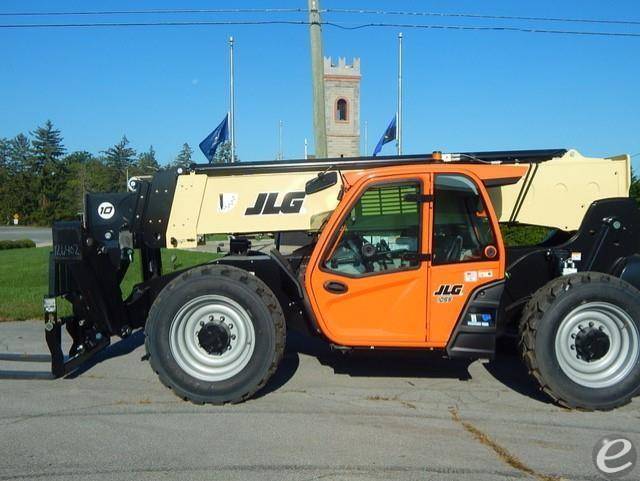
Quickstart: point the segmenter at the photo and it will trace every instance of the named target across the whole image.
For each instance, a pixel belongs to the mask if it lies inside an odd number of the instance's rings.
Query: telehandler
[[[606,410],[628,403],[640,390],[640,211],[629,195],[630,157],[588,158],[571,149],[450,153],[421,155],[199,165],[159,172],[150,179],[132,180],[129,193],[87,193],[83,220],[55,222],[49,270],[50,289],[44,301],[46,335],[53,378],[68,375],[109,344],[112,336],[124,337],[144,328],[147,356],[159,379],[179,396],[195,403],[234,403],[244,401],[265,385],[277,368],[283,353],[288,328],[319,336],[338,349],[436,350],[451,358],[492,358],[498,337],[517,332],[523,363],[543,391],[558,404],[571,408]],[[205,234],[232,233],[229,254],[199,266],[163,274],[161,248],[194,248]],[[500,231],[500,223],[547,226],[550,234],[536,246],[506,247]],[[139,256],[143,279],[124,300],[119,285],[135,256]],[[252,250],[244,233],[276,232],[275,248],[266,254]],[[286,255],[280,252],[279,236],[291,231],[307,233],[308,243]],[[57,298],[67,299],[73,307],[73,315],[57,317]],[[61,327],[65,324],[73,343],[66,357],[61,346]],[[49,360],[42,356],[0,354],[0,360]]]

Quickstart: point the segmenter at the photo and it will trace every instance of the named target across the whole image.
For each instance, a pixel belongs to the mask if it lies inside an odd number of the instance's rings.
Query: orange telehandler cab
[[[628,402],[640,389],[640,258],[638,254],[640,211],[628,196],[629,158],[585,159],[575,151],[557,150],[498,152],[212,165],[160,172],[150,180],[134,180],[129,193],[87,194],[83,220],[54,223],[49,295],[45,298],[45,325],[54,378],[65,376],[109,344],[112,336],[126,337],[135,329],[144,328],[150,366],[179,396],[196,403],[240,402],[252,396],[274,374],[284,351],[287,327],[320,337],[339,349],[380,348],[438,350],[450,358],[492,358],[498,337],[516,332],[525,365],[544,391],[561,405],[586,409],[610,409]],[[229,254],[199,266],[163,275],[160,248],[195,247],[199,236],[216,232],[232,234]],[[538,245],[507,248],[499,224],[542,219],[542,225],[557,227]],[[144,280],[123,300],[119,284],[131,262],[138,248]],[[244,233],[275,232],[277,245],[268,253],[253,251]],[[280,232],[304,231],[308,243],[285,256],[279,250]],[[73,315],[58,318],[56,302],[59,296],[73,304]],[[64,323],[74,343],[66,358],[61,349],[61,327]],[[573,174],[584,186],[562,174],[579,158],[582,172]],[[0,355],[0,360],[27,359],[24,355]],[[584,174],[586,161],[592,176]]]

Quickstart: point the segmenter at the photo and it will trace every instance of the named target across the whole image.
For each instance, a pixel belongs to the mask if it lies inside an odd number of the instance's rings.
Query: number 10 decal
[[[110,219],[114,216],[115,212],[115,208],[112,203],[108,202],[102,202],[98,207],[98,214],[101,218],[106,220]]]

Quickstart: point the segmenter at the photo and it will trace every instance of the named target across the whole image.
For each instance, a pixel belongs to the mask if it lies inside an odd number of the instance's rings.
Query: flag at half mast
[[[396,117],[395,115],[377,144],[373,152],[373,156],[376,156],[381,150],[384,144],[396,139]]]
[[[214,157],[218,147],[229,139],[229,114],[227,114],[222,121],[199,145],[201,150],[210,163],[213,162]]]

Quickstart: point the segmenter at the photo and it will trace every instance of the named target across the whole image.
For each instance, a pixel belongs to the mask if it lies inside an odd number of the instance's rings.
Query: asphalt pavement
[[[52,245],[52,237],[51,228],[20,226],[0,226],[0,240],[32,239],[38,247]]]
[[[242,404],[223,406],[196,406],[181,400],[160,384],[144,357],[141,332],[103,352],[95,364],[68,379],[54,381],[0,380],[0,480],[174,480],[367,480],[467,480],[472,481],[517,479],[558,480],[602,480],[592,462],[592,450],[598,438],[611,433],[624,434],[640,448],[640,400],[610,413],[590,413],[564,410],[548,402],[531,383],[515,357],[508,355],[499,361],[453,362],[426,355],[412,356],[371,352],[355,355],[332,353],[324,344],[290,336],[284,361],[273,379],[256,398]],[[42,322],[0,323],[0,351],[44,351]],[[627,479],[639,479],[638,467]],[[22,364],[16,367],[34,369],[35,365]],[[13,367],[0,361],[0,370]]]

